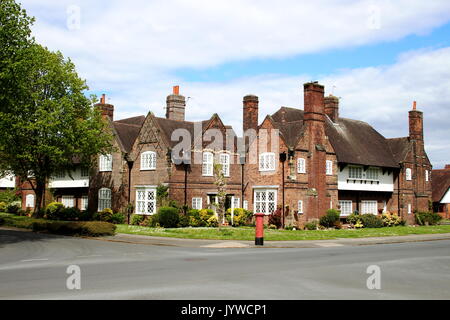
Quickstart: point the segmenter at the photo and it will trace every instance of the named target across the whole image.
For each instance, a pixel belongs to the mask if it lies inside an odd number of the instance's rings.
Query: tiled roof
[[[432,198],[433,202],[440,202],[450,187],[450,169],[445,169],[441,170],[433,170],[432,173]]]

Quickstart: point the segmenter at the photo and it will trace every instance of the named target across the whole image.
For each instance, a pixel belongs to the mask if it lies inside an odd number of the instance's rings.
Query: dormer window
[[[150,151],[148,151],[141,154],[141,170],[156,170],[156,152]]]
[[[274,171],[275,169],[275,153],[261,153],[259,157],[259,171]]]

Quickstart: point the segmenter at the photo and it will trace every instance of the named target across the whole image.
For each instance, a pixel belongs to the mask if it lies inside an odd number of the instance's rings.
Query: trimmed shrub
[[[17,214],[19,212],[20,208],[17,204],[9,204],[7,207],[7,212],[13,214]]]
[[[268,224],[270,225],[274,225],[278,228],[281,228],[282,222],[281,209],[278,209],[273,212],[273,213],[269,215]]]
[[[124,224],[126,219],[125,215],[121,213],[115,213],[111,215],[111,220],[110,222],[114,224]]]
[[[185,227],[189,227],[190,225],[190,218],[188,214],[180,214],[178,225],[178,227],[184,228]]]
[[[333,209],[329,209],[328,211],[327,209],[326,215],[322,216],[319,221],[319,224],[324,227],[327,228],[335,227],[339,221],[340,217],[340,211]]]
[[[116,227],[115,225],[110,223],[104,222],[77,222],[55,221],[46,221],[42,220],[33,222],[32,227],[33,231],[37,231],[46,232],[54,234],[65,235],[95,236],[114,235]]]
[[[417,212],[415,215],[415,217],[417,224],[422,225],[437,225],[442,219],[442,218],[438,213],[430,212]]]
[[[245,226],[250,225],[254,214],[250,211],[246,210],[242,208],[235,208],[234,211],[233,222],[233,226]],[[225,217],[226,221],[231,225],[231,208],[229,208],[226,212]]]
[[[207,220],[206,225],[208,227],[218,227],[218,220],[216,216],[214,215],[213,215]]]
[[[405,220],[404,222],[401,217],[400,217],[395,213],[385,212],[387,213],[383,213],[382,216],[383,225],[387,227],[395,226],[399,225],[403,225],[405,224]]]
[[[346,221],[351,224],[353,225],[357,224],[358,221],[361,221],[361,215],[359,215],[359,214],[355,212],[351,214],[346,217]]]
[[[113,216],[113,212],[110,208],[106,208],[99,212],[98,211],[97,217],[96,215],[97,220],[105,222],[111,222],[112,216]]]
[[[382,219],[377,216],[373,214],[364,214],[359,217],[361,217],[361,221],[363,225],[364,228],[379,228],[383,227],[383,223]]]
[[[79,220],[81,215],[81,211],[78,208],[72,207],[68,208],[63,208],[60,212],[60,218],[57,220],[68,221],[77,221]]]
[[[4,202],[0,202],[0,212],[6,212],[7,206],[8,205]]]
[[[133,214],[131,217],[131,224],[134,225],[141,225],[144,220],[144,216],[143,215]]]
[[[180,215],[179,216],[179,211],[177,208],[169,207],[160,207],[158,211],[157,215],[153,216],[154,219],[156,219],[160,226],[166,228],[174,228],[178,226]]]
[[[304,226],[306,230],[317,230],[318,228],[319,221],[317,220],[312,220],[308,222]]]
[[[51,202],[51,203],[47,205],[45,213],[47,219],[52,220],[59,220],[60,214],[60,212],[64,209],[64,205],[62,203],[56,202]]]

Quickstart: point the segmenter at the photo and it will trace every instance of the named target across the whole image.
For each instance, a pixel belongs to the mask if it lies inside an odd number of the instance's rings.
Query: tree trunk
[[[36,186],[34,190],[36,197],[35,209],[33,215],[34,218],[42,218],[41,214],[42,212],[41,208],[43,207],[43,203],[45,199],[45,181],[36,180]]]

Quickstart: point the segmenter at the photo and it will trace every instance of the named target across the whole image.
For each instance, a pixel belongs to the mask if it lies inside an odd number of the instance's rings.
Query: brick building
[[[433,185],[432,196],[433,206],[434,212],[440,213],[444,218],[449,219],[450,217],[450,165],[446,165],[444,169],[440,170],[432,170],[432,177]]]
[[[316,82],[304,84],[304,109],[282,107],[259,123],[259,98],[253,94],[243,98],[243,138],[237,138],[233,128],[224,124],[216,113],[206,120],[194,122],[186,120],[186,100],[176,86],[166,101],[166,117],[157,117],[151,112],[143,116],[114,121],[114,106],[107,104],[104,95],[98,104],[114,136],[115,153],[99,156],[98,166],[91,168],[87,187],[80,167],[79,178],[85,184],[76,186],[64,180],[57,189],[61,199],[74,199],[74,205],[84,209],[87,196],[90,210],[111,209],[122,212],[129,203],[133,204],[135,214],[153,214],[156,210],[156,187],[162,184],[168,186],[170,198],[194,208],[211,207],[216,202],[217,188],[214,183],[213,163],[222,163],[228,186],[227,207],[241,207],[268,214],[284,204],[291,214],[286,217],[286,224],[300,224],[320,217],[330,208],[340,209],[343,217],[355,211],[362,213],[398,212],[406,219],[413,223],[413,211],[427,211],[431,201],[431,164],[424,150],[423,127],[423,115],[414,105],[409,114],[409,136],[387,140],[366,122],[339,117],[339,98],[332,96],[324,97],[324,87]]]

